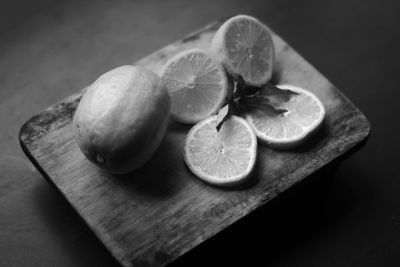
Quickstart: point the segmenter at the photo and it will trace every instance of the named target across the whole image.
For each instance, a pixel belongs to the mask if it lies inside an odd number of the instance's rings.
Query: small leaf
[[[219,132],[224,122],[229,119],[233,112],[233,104],[234,103],[230,102],[222,108],[220,109],[217,115],[217,123],[216,127],[218,133]]]
[[[271,117],[279,116],[287,112],[287,110],[274,107],[267,97],[259,96],[254,96],[256,97],[246,99],[245,102],[246,108],[256,112],[261,112]]]
[[[246,97],[250,97],[256,94],[262,89],[261,87],[257,87],[246,85],[244,78],[240,75],[239,75],[236,82],[235,83],[235,87],[233,99],[236,99]]]
[[[244,80],[242,76],[240,74],[234,84],[234,92],[233,99],[239,98],[244,95],[246,89],[246,85]]]
[[[271,83],[267,83],[260,91],[260,95],[262,96],[269,97],[274,97],[280,101],[283,102],[289,101],[292,96],[297,95],[299,94],[290,90],[285,89],[281,89],[277,87]]]
[[[244,100],[245,107],[253,112],[262,113],[266,115],[271,117],[278,116],[282,116],[288,110],[280,108],[283,103],[288,101],[294,96],[299,94],[290,90],[281,89],[270,83],[266,83],[259,92],[259,93],[251,96],[247,96]]]

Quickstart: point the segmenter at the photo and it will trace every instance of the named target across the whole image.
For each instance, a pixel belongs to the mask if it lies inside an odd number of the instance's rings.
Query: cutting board
[[[248,182],[241,186],[227,189],[210,186],[195,177],[184,164],[183,155],[184,140],[190,126],[171,122],[161,145],[149,163],[131,174],[117,176],[106,173],[88,161],[77,147],[71,132],[71,121],[83,90],[65,99],[34,116],[23,125],[20,131],[20,142],[24,151],[43,175],[71,204],[103,243],[123,266],[164,266],[175,259],[275,197],[296,183],[348,151],[367,137],[370,129],[367,119],[342,93],[277,35],[273,33],[273,39],[276,49],[276,63],[273,77],[274,83],[287,83],[306,88],[316,94],[324,104],[327,112],[323,127],[304,146],[288,151],[279,151],[260,145],[258,149],[259,154],[255,170]],[[210,24],[198,31],[139,60],[135,65],[143,65],[158,73],[166,61],[180,51],[194,47],[207,49],[212,38],[222,21]]]

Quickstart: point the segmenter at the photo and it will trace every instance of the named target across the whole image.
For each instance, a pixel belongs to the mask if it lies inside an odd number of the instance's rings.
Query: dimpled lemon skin
[[[102,75],[91,85],[83,96],[78,106],[73,119],[73,127],[74,135],[78,145],[83,153],[90,161],[112,173],[121,174],[131,172],[146,163],[152,156],[164,137],[168,124],[170,113],[170,99],[168,93],[161,80],[155,73],[143,67],[125,65],[112,70]]]

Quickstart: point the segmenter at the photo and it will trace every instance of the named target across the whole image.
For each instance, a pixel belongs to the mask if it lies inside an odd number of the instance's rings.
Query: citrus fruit
[[[139,66],[127,66],[116,68],[102,75],[91,85],[83,96],[78,106],[73,119],[73,128],[76,141],[81,150],[88,159],[99,166],[113,173],[125,173],[135,170],[149,160],[159,145],[165,133],[168,124],[170,104],[169,96],[159,77],[151,71]]]
[[[238,15],[227,20],[217,31],[211,43],[211,50],[222,63],[227,71],[234,77],[242,76],[247,85],[254,86],[260,86],[268,82],[271,78],[273,70],[274,56],[274,45],[269,30],[265,25],[255,18],[247,15]]]
[[[161,76],[164,83],[171,97],[171,113],[174,119],[180,122],[187,123],[195,123],[208,117],[214,113],[216,113],[224,102],[228,91],[228,80],[222,66],[205,52],[199,49],[192,49],[183,52],[172,58],[165,66]]]
[[[275,148],[291,148],[301,143],[322,124],[325,114],[325,108],[319,99],[312,93],[302,88],[290,85],[278,85],[276,89],[267,86],[263,88],[258,96],[246,102],[246,119],[254,130],[259,140]]]
[[[243,119],[236,116],[232,116],[223,123],[219,133],[216,129],[217,121],[217,115],[214,115],[198,123],[192,127],[187,136],[184,149],[184,158],[187,165],[192,172],[199,178],[208,183],[221,186],[238,184],[246,179],[253,169],[255,164],[257,151],[257,138],[248,123]]]

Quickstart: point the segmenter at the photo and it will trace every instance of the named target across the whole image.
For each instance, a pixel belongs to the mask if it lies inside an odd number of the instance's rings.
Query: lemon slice
[[[226,74],[223,69],[223,67],[205,52],[199,49],[192,49],[183,52],[172,58],[165,66],[161,75],[164,83],[171,97],[171,114],[173,118],[180,122],[187,123],[195,123],[208,117],[217,112],[224,102],[228,91],[228,83]]]
[[[211,43],[211,49],[216,56],[222,63],[228,72],[235,77],[240,74],[247,84],[253,86],[260,86],[268,82],[271,78],[273,70],[274,56],[274,45],[268,27],[255,18],[245,15],[238,15],[227,20],[217,31]]]
[[[263,88],[258,96],[246,103],[246,119],[252,127],[259,140],[272,147],[281,149],[290,148],[300,144],[322,124],[325,114],[325,108],[319,99],[312,93],[302,88],[290,85],[278,85],[277,87],[284,90],[275,89],[267,86]]]
[[[216,126],[218,120],[216,114],[194,125],[187,135],[184,151],[184,158],[187,165],[194,174],[205,182],[215,185],[227,186],[237,184],[243,182],[249,175],[253,169],[255,164],[257,151],[257,138],[248,123],[243,119],[236,116],[232,116],[222,124],[221,130],[217,133]]]

